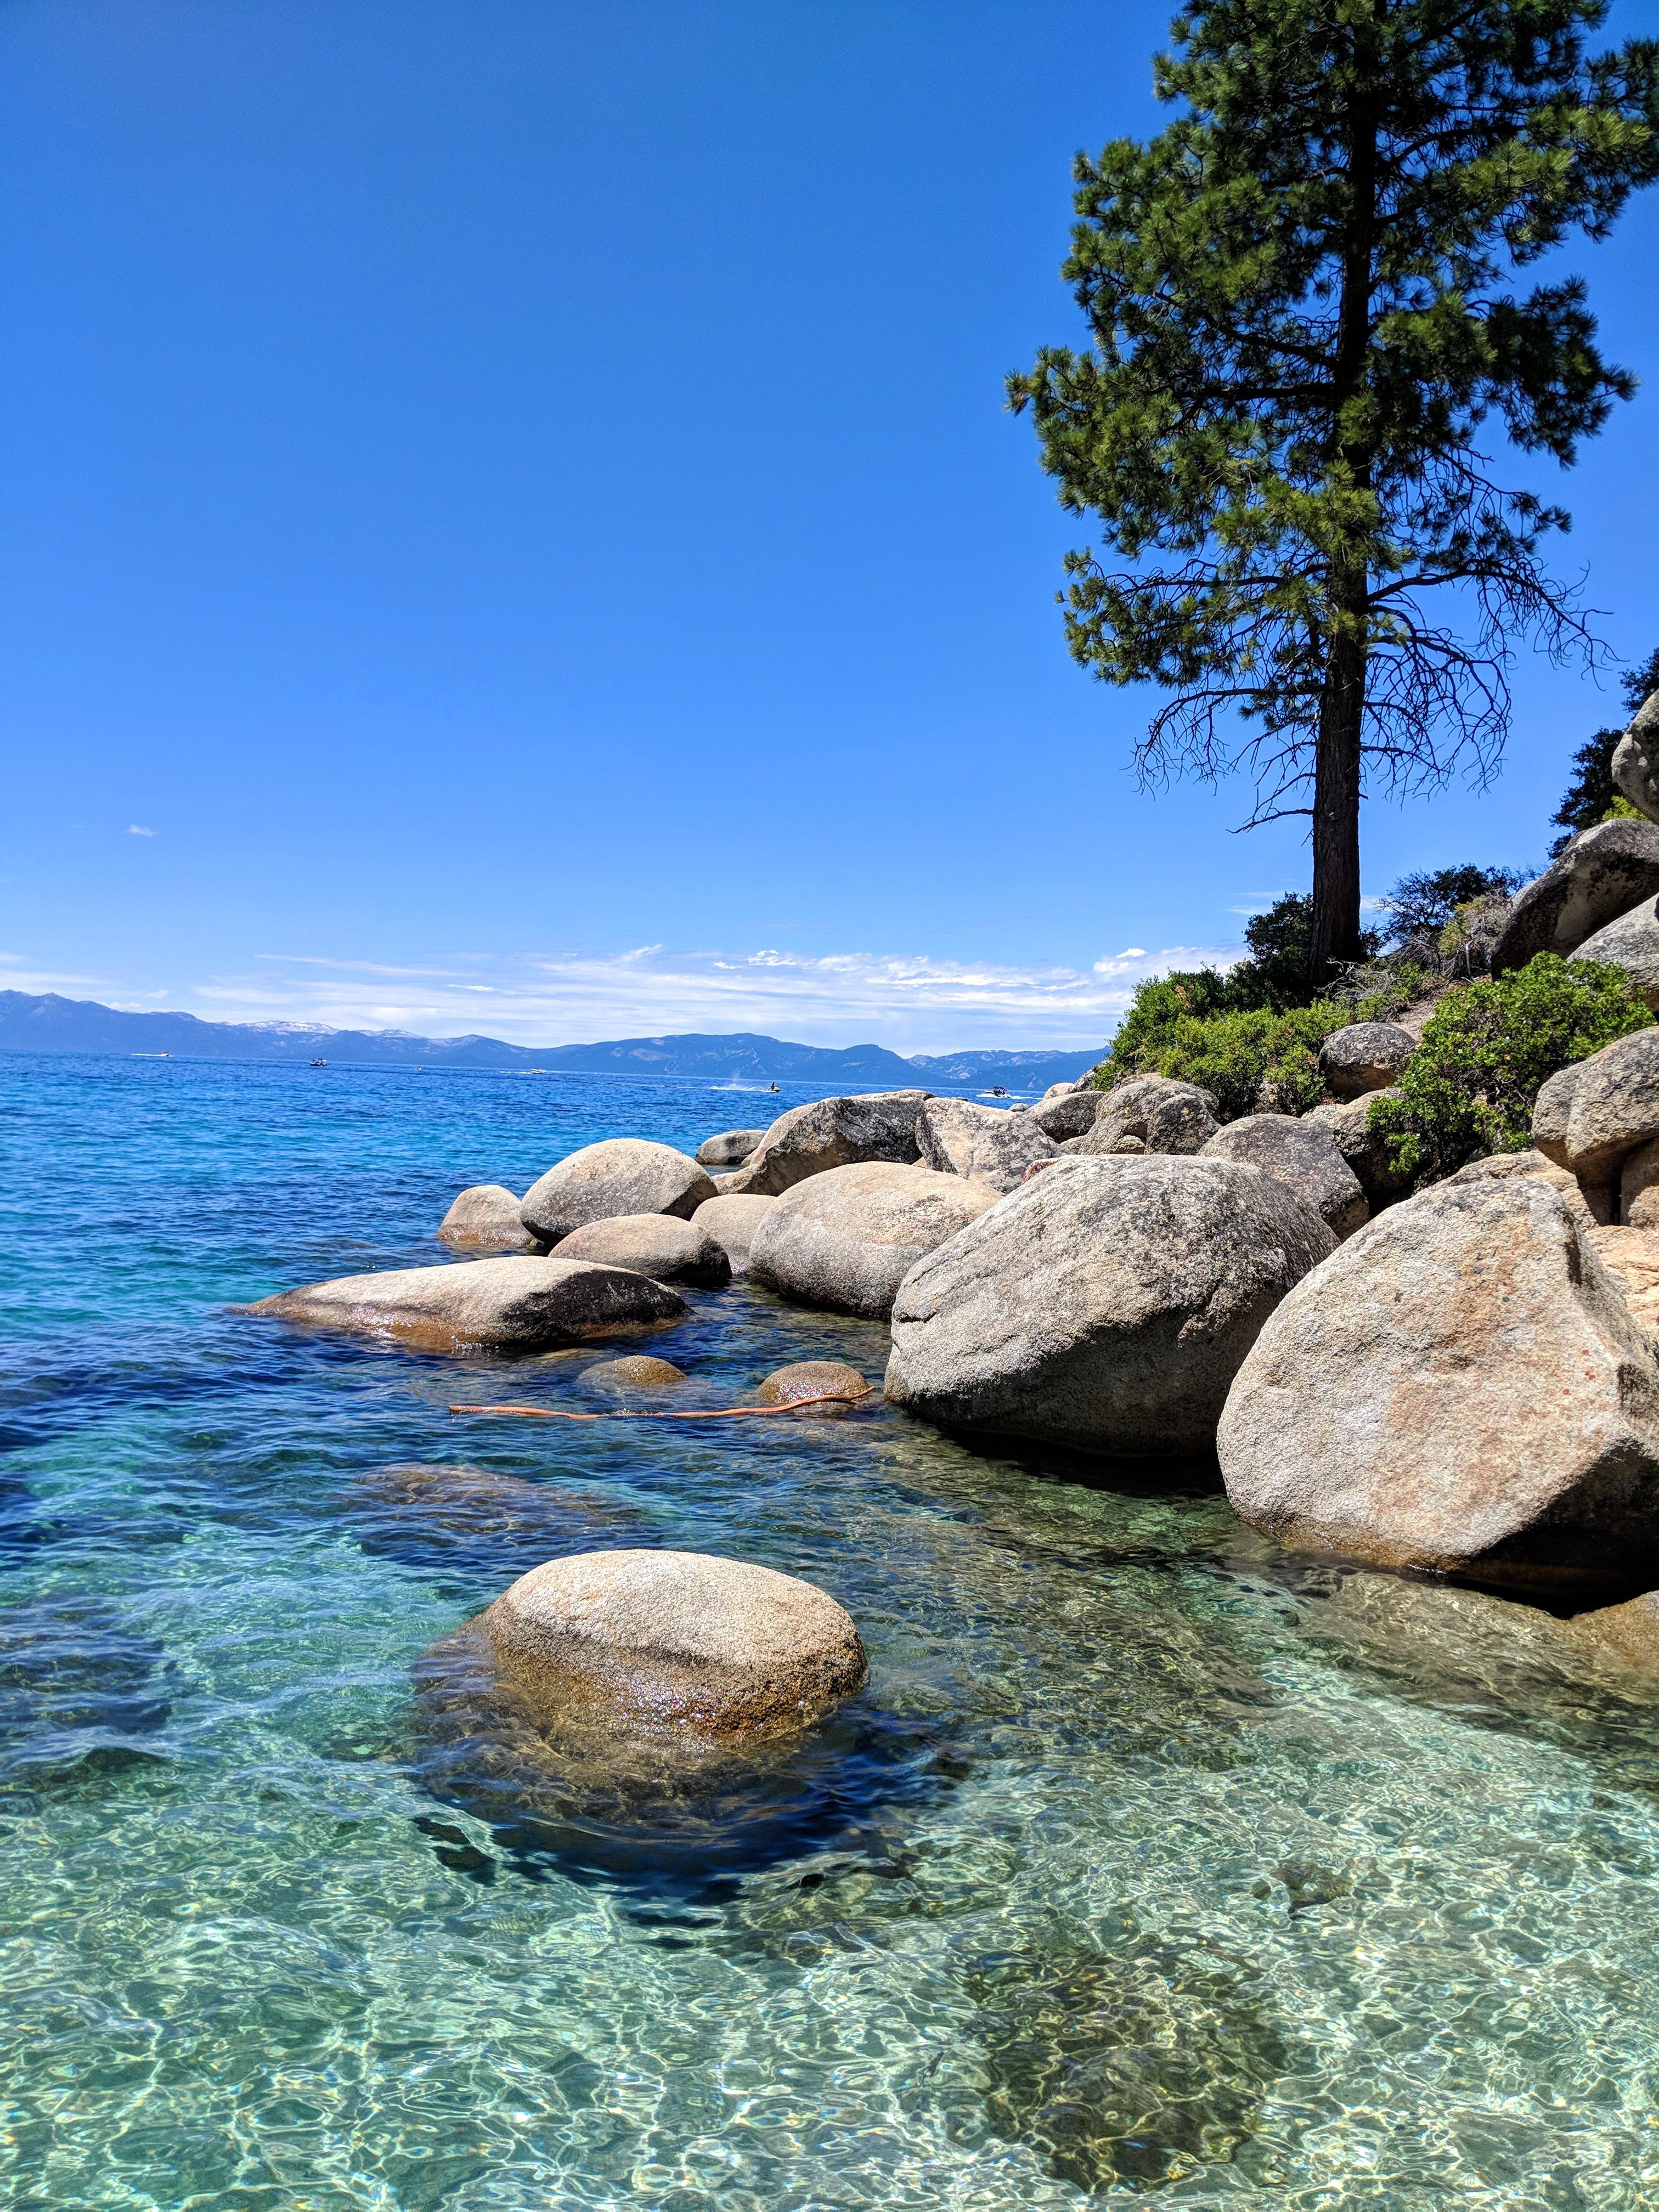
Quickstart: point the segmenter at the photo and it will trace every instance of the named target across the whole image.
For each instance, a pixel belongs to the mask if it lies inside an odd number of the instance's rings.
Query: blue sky
[[[1060,514],[1000,381],[1075,322],[1060,281],[1073,149],[1160,126],[1149,72],[1170,9],[1134,0],[838,0],[836,6],[475,0],[11,0],[0,16],[0,272],[9,304],[0,526],[9,556],[0,650],[9,766],[0,823],[0,984],[231,1018],[315,1018],[551,1042],[669,1029],[762,1029],[819,1042],[1092,1044],[1110,1028],[1134,978],[1168,958],[1226,950],[1250,908],[1309,877],[1298,824],[1233,836],[1245,788],[1137,793],[1126,763],[1146,702],[1093,684],[1067,661],[1053,600],[1061,552],[1087,533]],[[1584,267],[1610,352],[1647,380],[1564,483],[1577,526],[1560,554],[1626,658],[1659,646],[1659,193],[1650,193]],[[1506,772],[1493,791],[1365,813],[1367,890],[1418,865],[1537,860],[1575,744],[1615,714],[1615,693],[1525,655]],[[1622,0],[1609,32],[1659,31],[1659,0]]]

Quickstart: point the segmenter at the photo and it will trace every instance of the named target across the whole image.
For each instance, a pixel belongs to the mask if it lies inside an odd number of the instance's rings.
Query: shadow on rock
[[[937,1723],[900,1719],[853,1698],[809,1733],[738,1747],[678,1729],[616,1735],[574,1725],[555,1733],[502,1672],[489,1640],[471,1624],[433,1644],[415,1669],[416,1773],[432,1795],[488,1823],[505,1856],[530,1878],[553,1869],[576,1881],[609,1884],[632,1893],[639,1906],[708,1906],[727,1899],[744,1876],[790,1860],[830,1851],[880,1860],[890,1851],[886,1826],[893,1809],[950,1786],[960,1773]],[[494,1876],[471,1859],[457,1869],[486,1881]]]
[[[165,1677],[166,1662],[161,1647],[121,1627],[114,1608],[95,1598],[44,1598],[0,1613],[0,1790],[38,1792],[84,1785],[138,1766],[168,1763],[141,1741],[165,1724],[170,1702],[155,1688],[158,1671]]]
[[[1183,1944],[1166,1936],[1130,1935],[1115,1949],[1060,1943],[983,1959],[969,1972],[966,1988],[981,2011],[977,2031],[986,2057],[986,2110],[993,2134],[1036,2150],[1055,2176],[1088,2191],[1116,2185],[1143,2189],[1188,2178],[1204,2166],[1233,2161],[1251,2137],[1262,2100],[1293,2063],[1293,2038],[1266,2002],[1259,1978],[1247,1965],[1197,1941]]]
[[[579,1551],[605,1548],[636,1535],[643,1523],[636,1512],[585,1492],[493,1473],[474,1466],[404,1464],[366,1474],[353,1487],[348,1510],[363,1551],[425,1571],[510,1579],[550,1559]]]

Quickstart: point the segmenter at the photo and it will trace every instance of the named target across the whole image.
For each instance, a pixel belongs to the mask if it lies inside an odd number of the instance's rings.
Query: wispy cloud
[[[807,956],[785,949],[674,951],[656,945],[618,951],[439,956],[403,963],[263,954],[254,974],[216,975],[190,995],[193,1010],[220,1019],[313,1020],[343,1027],[393,1028],[434,1036],[477,1030],[524,1043],[549,1044],[663,1031],[757,1030],[814,1042],[844,1044],[870,1038],[903,1049],[945,1049],[969,1044],[1091,1048],[1115,1027],[1139,980],[1170,968],[1226,963],[1238,956],[1237,946],[1128,947],[1081,969],[854,952]]]
[[[128,834],[146,838],[154,838],[158,834],[154,829],[134,823],[129,824]]]

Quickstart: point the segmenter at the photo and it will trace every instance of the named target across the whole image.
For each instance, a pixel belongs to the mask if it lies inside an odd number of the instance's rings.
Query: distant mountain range
[[[530,1049],[477,1035],[434,1039],[394,1030],[368,1032],[294,1023],[214,1023],[185,1013],[123,1012],[89,1001],[0,990],[0,1050],[301,1061],[323,1057],[339,1064],[417,1065],[435,1068],[532,1068],[715,1080],[730,1078],[860,1088],[1003,1083],[1023,1091],[1079,1077],[1102,1055],[1097,1052],[971,1050],[946,1054],[902,1056],[874,1043],[836,1049],[789,1042],[759,1035],[680,1035]]]

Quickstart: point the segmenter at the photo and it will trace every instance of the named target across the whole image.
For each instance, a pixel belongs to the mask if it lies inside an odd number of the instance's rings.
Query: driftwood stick
[[[653,1410],[619,1408],[597,1412],[576,1412],[510,1404],[452,1405],[448,1409],[453,1415],[542,1419],[586,1422],[614,1419],[713,1420],[786,1414],[831,1403],[852,1407],[875,1393],[868,1388],[857,1397],[833,1393],[784,1404],[701,1410]]]

